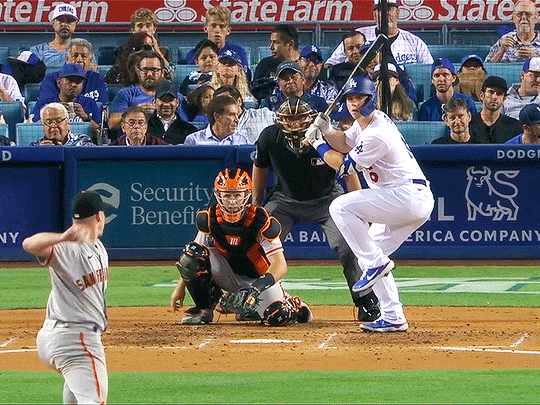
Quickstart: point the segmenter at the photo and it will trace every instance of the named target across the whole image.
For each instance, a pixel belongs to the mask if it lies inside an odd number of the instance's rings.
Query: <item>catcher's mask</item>
[[[252,184],[251,179],[248,173],[239,168],[237,169],[226,169],[218,173],[214,183],[214,192],[217,202],[220,207],[225,220],[232,223],[237,222],[242,218],[252,192]]]
[[[285,100],[278,108],[276,115],[276,123],[280,126],[289,145],[293,149],[298,150],[302,148],[302,141],[307,130],[314,120],[317,114],[306,101],[296,97],[292,97]]]

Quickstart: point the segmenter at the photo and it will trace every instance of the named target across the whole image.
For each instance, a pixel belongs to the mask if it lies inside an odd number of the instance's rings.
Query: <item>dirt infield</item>
[[[406,307],[410,327],[408,332],[392,334],[371,334],[359,332],[358,323],[354,321],[351,307],[330,306],[314,306],[315,321],[311,324],[272,328],[253,323],[240,323],[235,321],[232,315],[222,316],[213,324],[201,326],[185,326],[180,324],[181,314],[174,314],[166,307],[109,308],[110,328],[103,337],[109,371],[208,371],[306,370],[437,369],[475,369],[540,368],[540,308]],[[44,317],[44,310],[11,310],[0,312],[0,370],[45,370],[35,350],[35,339]]]

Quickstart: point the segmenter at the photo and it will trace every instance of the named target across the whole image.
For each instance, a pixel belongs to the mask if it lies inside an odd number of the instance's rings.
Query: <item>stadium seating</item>
[[[431,64],[411,64],[406,66],[406,72],[413,82],[415,86],[420,91],[417,91],[417,97],[421,96],[417,101],[419,102],[427,100],[430,96],[431,84]]]
[[[186,64],[186,60],[185,59],[188,52],[192,49],[193,49],[193,46],[179,46],[178,49],[178,58],[177,63],[180,64]]]
[[[118,93],[122,87],[121,85],[117,84],[108,84],[107,87],[109,99],[109,102],[111,102]]]
[[[0,102],[0,111],[2,112],[5,121],[9,127],[8,134],[9,132],[9,138],[14,141],[16,140],[16,124],[24,122],[24,111],[22,103],[19,101],[15,102]]]
[[[522,71],[523,63],[487,63],[483,65],[489,75],[499,76],[503,78],[507,81],[509,87],[514,83],[520,83],[520,75]]]
[[[7,58],[9,55],[9,47],[0,47],[0,64],[4,64],[7,63]]]
[[[16,125],[16,141],[17,145],[22,146],[26,146],[39,139],[44,136],[43,125],[42,123],[20,123]],[[86,122],[80,123],[74,123],[70,124],[71,132],[85,134],[92,137],[92,131],[90,123]]]
[[[443,57],[449,59],[453,63],[460,64],[463,57],[471,54],[475,54],[479,55],[484,60],[490,50],[490,45],[427,45],[434,59]]]
[[[207,122],[194,121],[189,123],[191,124],[197,128],[197,130],[207,129],[205,128],[209,125],[208,124]]]
[[[115,55],[116,47],[114,46],[101,46],[98,48],[98,52],[97,61],[98,65],[113,65],[115,62]]]
[[[110,69],[111,69],[113,65],[98,65],[98,72],[101,76],[105,76]]]
[[[192,71],[197,69],[197,67],[193,65],[184,64],[175,65],[174,81],[180,85],[183,81],[186,76]]]
[[[24,92],[25,102],[28,104],[33,101],[37,101],[41,84],[42,83],[27,83],[24,88]]]
[[[446,134],[448,129],[444,122],[425,122],[397,122],[396,125],[409,145],[418,145],[429,144],[433,140]]]
[[[0,124],[0,135],[9,138],[9,134],[8,132],[9,128],[7,124]]]

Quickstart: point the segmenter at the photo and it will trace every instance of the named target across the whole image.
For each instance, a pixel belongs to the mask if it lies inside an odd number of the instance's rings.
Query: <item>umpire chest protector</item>
[[[197,227],[200,231],[211,235],[218,250],[227,260],[234,272],[252,278],[256,278],[265,273],[270,264],[262,248],[257,239],[260,233],[265,239],[272,240],[279,236],[281,229],[279,222],[274,218],[269,216],[264,208],[249,205],[241,220],[235,223],[231,223],[224,220],[221,214],[221,210],[218,205],[214,205],[207,210],[197,213]]]

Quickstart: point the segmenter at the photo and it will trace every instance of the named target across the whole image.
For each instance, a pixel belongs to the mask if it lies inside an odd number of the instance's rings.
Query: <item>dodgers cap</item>
[[[314,54],[318,56],[317,60],[320,62],[324,61],[323,60],[322,53],[320,49],[315,45],[311,44],[313,45],[306,45],[302,50],[300,54],[300,56],[307,59],[309,56]]]
[[[279,78],[282,73],[286,70],[293,70],[294,72],[303,73],[301,68],[300,67],[296,62],[292,61],[288,60],[290,61],[285,61],[279,64],[276,70],[276,77],[278,77]]]
[[[436,58],[432,65],[431,74],[433,76],[433,72],[438,68],[445,68],[449,70],[454,74],[455,74],[455,69],[451,61],[445,58]]]
[[[84,69],[81,65],[77,64],[70,63],[66,63],[60,70],[59,72],[58,79],[66,77],[80,77],[84,79],[86,79],[86,73]]]
[[[522,108],[519,114],[519,120],[520,124],[525,125],[531,125],[540,123],[540,105],[533,103],[534,104],[529,104]]]

